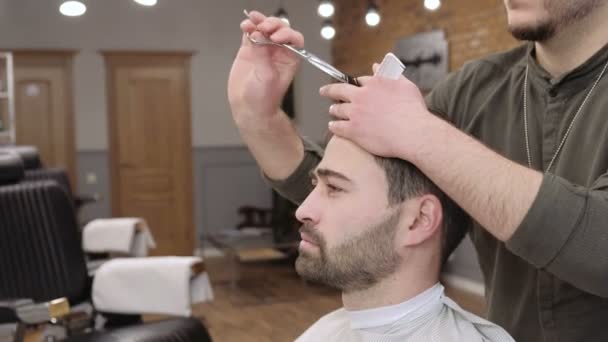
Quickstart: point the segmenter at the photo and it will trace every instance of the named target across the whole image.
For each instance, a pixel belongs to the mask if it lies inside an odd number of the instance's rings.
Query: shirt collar
[[[414,297],[404,302],[395,305],[363,310],[347,311],[352,329],[369,329],[387,325],[403,320],[410,322],[422,316],[435,309],[439,305],[443,305],[444,288],[440,283],[436,283],[435,285]]]
[[[527,57],[525,61],[529,66],[529,73],[531,78],[543,81],[547,86],[558,86],[562,84],[569,84],[568,88],[580,88],[580,84],[585,84],[595,79],[605,64],[608,60],[608,43],[583,63],[574,69],[555,78],[554,78],[537,62],[535,55],[535,47],[534,42],[527,42]]]

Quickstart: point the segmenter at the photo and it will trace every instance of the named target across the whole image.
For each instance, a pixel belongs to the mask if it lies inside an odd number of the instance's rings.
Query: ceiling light
[[[79,16],[83,15],[86,11],[86,7],[85,4],[80,1],[65,1],[60,5],[59,10],[61,14],[72,17]]]
[[[157,4],[157,0],[133,0],[137,3],[144,6],[153,6]]]
[[[321,35],[324,39],[329,40],[333,39],[336,33],[335,29],[332,24],[330,20],[326,20],[323,24],[321,31]]]
[[[426,9],[433,11],[438,9],[441,5],[441,1],[439,0],[424,0],[424,5]]]
[[[365,19],[368,26],[377,26],[380,22],[381,18],[377,7],[373,1],[370,1],[367,13],[366,14]]]
[[[327,0],[321,0],[319,5],[318,8],[318,13],[321,17],[325,18],[329,18],[330,17],[334,14],[335,10],[335,9],[331,1]]]

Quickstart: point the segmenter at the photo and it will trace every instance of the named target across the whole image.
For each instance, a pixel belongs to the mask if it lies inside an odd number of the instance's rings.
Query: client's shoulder
[[[445,325],[452,325],[458,329],[454,329],[465,336],[461,336],[467,339],[467,341],[472,341],[477,340],[481,341],[502,342],[513,342],[514,340],[503,328],[489,321],[463,309],[456,303],[448,297],[444,297],[443,299],[446,309],[446,314],[444,315]]]
[[[344,308],[340,308],[325,315],[318,320],[303,333],[296,341],[299,342],[316,341],[314,342],[326,340],[329,341],[337,340],[338,337],[344,337],[344,335],[350,331],[350,322],[348,314]]]

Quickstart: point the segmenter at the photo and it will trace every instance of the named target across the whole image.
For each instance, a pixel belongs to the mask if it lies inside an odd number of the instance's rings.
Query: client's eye
[[[328,191],[331,193],[334,192],[340,192],[344,190],[331,184],[327,184]]]

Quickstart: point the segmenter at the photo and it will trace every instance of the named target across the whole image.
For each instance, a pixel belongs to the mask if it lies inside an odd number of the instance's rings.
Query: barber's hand
[[[247,39],[246,34],[250,33],[253,38],[260,39],[266,38],[278,43],[286,43],[299,47],[304,47],[304,39],[301,33],[290,28],[288,24],[276,17],[267,17],[260,12],[252,11],[249,18],[243,21],[240,26],[243,33],[241,46],[233,63],[228,82],[228,97],[235,118],[241,115],[248,115],[260,118],[276,114],[280,109],[281,101],[294,77],[300,61],[294,53],[282,47],[267,45],[255,45]]]
[[[335,134],[350,140],[373,154],[386,157],[395,157],[412,161],[424,140],[425,133],[428,126],[436,123],[438,119],[428,111],[423,97],[416,85],[402,76],[396,81],[381,77],[371,76],[357,78],[363,86],[357,87],[345,83],[327,85],[321,88],[320,94],[337,102],[341,101],[344,103],[336,103],[331,106],[329,112],[336,120],[329,122],[329,129]],[[379,66],[375,63],[374,70]]]

